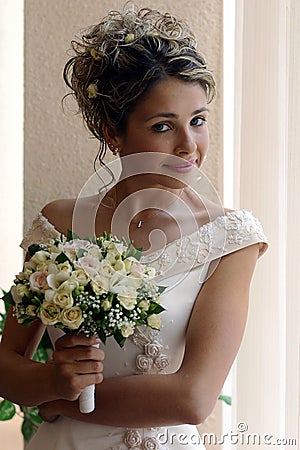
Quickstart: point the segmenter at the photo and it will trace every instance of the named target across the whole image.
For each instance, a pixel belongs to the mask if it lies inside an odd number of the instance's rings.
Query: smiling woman
[[[87,339],[83,334],[69,334],[55,340],[55,328],[47,327],[54,344],[54,353],[48,365],[33,363],[29,358],[44,330],[39,320],[26,328],[17,324],[12,310],[9,314],[0,348],[0,383],[2,396],[22,404],[38,405],[44,422],[28,446],[28,450],[66,450],[165,449],[180,450],[182,435],[190,448],[205,449],[199,437],[196,446],[191,438],[198,433],[195,425],[203,422],[213,409],[225,379],[238,351],[246,323],[250,283],[257,259],[267,249],[266,239],[258,220],[247,210],[230,211],[206,197],[204,176],[199,170],[208,151],[208,104],[214,96],[215,81],[203,57],[197,51],[193,34],[184,22],[167,13],[127,5],[122,12],[112,11],[99,23],[86,30],[73,43],[73,54],[65,66],[64,78],[77,102],[86,125],[100,144],[99,159],[103,169],[97,174],[100,180],[105,170],[112,176],[111,185],[103,183],[96,195],[54,201],[45,206],[21,244],[25,250],[32,250],[31,244],[57,243],[72,231],[81,236],[101,236],[111,232],[120,238],[128,235],[135,245],[146,250],[141,263],[151,265],[151,272],[165,286],[158,300],[163,306],[161,330],[155,316],[146,326],[139,324],[121,349],[109,338],[105,345],[105,361],[103,349],[95,348],[96,336]],[[48,306],[41,307],[38,314],[51,310],[64,288],[52,283],[52,274],[45,276],[46,267],[56,271],[50,255],[41,249],[42,264],[37,275],[48,282],[49,290],[45,290]],[[70,278],[67,292],[70,303],[76,302],[84,287],[78,285],[69,273],[70,261],[60,254],[54,261],[62,264],[58,278]],[[82,414],[78,408],[78,399],[83,390],[91,384],[96,384],[96,408],[89,414]],[[97,258],[98,267],[103,259],[113,274],[121,266],[126,272],[123,253],[110,260],[108,251]],[[119,157],[121,173],[118,179],[114,175],[113,166],[104,164],[103,159],[106,149]],[[125,303],[130,314],[132,304],[137,303],[140,293],[131,290]],[[122,320],[120,312],[112,308],[107,314],[114,322]],[[24,267],[28,277],[34,269],[30,260]],[[15,301],[19,303],[26,297],[21,288]],[[99,296],[106,294],[108,290],[98,285]],[[160,442],[161,435],[169,436],[172,442]],[[20,387],[20,371],[27,390]],[[76,257],[82,257],[85,249],[80,247]],[[165,241],[157,237],[157,231],[164,235]],[[104,300],[90,295],[93,302]],[[111,289],[119,281],[113,277]]]

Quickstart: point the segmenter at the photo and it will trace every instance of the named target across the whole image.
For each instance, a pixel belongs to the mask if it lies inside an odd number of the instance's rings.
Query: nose
[[[180,134],[178,135],[178,139],[175,145],[175,154],[180,156],[194,153],[197,149],[197,145],[194,138],[192,134],[189,130],[181,130]]]

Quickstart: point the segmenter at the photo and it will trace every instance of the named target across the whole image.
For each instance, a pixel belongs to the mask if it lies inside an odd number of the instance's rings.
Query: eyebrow
[[[179,117],[177,114],[165,112],[161,112],[161,113],[156,114],[148,118],[146,121],[149,121],[155,118],[163,117],[164,118],[177,118]],[[196,110],[192,112],[191,116],[193,116],[205,111],[208,112],[210,111],[205,107],[203,107],[201,108]]]

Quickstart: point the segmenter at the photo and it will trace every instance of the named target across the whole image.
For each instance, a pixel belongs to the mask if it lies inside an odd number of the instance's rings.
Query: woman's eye
[[[206,118],[202,117],[196,117],[191,120],[191,125],[194,126],[203,126],[203,124],[207,122]]]
[[[153,127],[152,127],[155,132],[164,132],[170,129],[169,125],[168,125],[164,123],[160,123],[153,125]]]

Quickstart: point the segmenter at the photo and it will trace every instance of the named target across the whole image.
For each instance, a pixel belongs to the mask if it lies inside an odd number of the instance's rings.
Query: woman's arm
[[[96,343],[96,338],[88,339],[82,335],[69,337],[69,355],[67,361],[53,361],[49,364],[43,364],[30,360],[46,328],[39,322],[35,322],[29,327],[25,327],[18,324],[10,307],[0,345],[0,396],[19,404],[31,406],[59,399],[76,400],[85,386],[102,381],[102,361],[104,357],[104,352],[91,346]],[[60,339],[56,345],[60,347]]]
[[[245,328],[248,306],[249,288],[260,245],[255,244],[223,257],[214,273],[204,284],[196,301],[187,330],[185,355],[181,367],[176,373],[167,375],[143,375],[106,379],[97,388],[97,401],[98,406],[94,412],[86,415],[80,414],[76,402],[57,401],[41,406],[41,414],[44,419],[50,421],[60,414],[84,421],[115,426],[132,427],[145,427],[171,425],[186,423],[202,423],[212,410],[231,366],[237,354]]]

